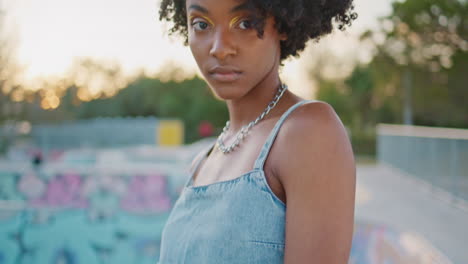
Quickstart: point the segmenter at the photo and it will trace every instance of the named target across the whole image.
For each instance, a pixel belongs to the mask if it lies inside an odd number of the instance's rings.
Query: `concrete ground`
[[[468,264],[468,207],[466,201],[451,200],[451,196],[446,193],[436,190],[429,185],[413,177],[406,175],[398,170],[387,166],[375,164],[357,164],[357,185],[355,215],[356,220],[368,221],[386,225],[401,231],[416,233],[425,239],[435,248],[455,264]]]

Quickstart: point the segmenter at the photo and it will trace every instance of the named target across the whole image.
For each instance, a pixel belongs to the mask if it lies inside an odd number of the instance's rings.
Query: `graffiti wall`
[[[123,150],[108,152],[99,159],[89,159],[89,152],[70,152],[62,154],[58,165],[49,170],[36,168],[15,170],[0,168],[0,264],[154,264],[158,262],[163,227],[176,200],[188,176],[188,164],[203,145],[188,152],[184,159],[181,150],[158,152],[151,149],[141,148],[137,151]],[[406,232],[387,226],[356,219],[349,264],[401,264],[405,263],[420,264],[433,263],[450,264],[448,260],[426,241],[416,234]],[[124,158],[116,153],[127,153]]]
[[[0,264],[19,263],[23,264],[44,263],[76,264],[81,263],[91,264],[98,263],[154,263],[158,258],[161,232],[177,193],[171,193],[168,176],[157,172],[132,175],[101,175],[100,177],[72,172],[59,173],[48,179],[41,178],[38,173],[31,171],[23,175],[13,172],[0,172],[0,199],[2,203],[0,214]]]

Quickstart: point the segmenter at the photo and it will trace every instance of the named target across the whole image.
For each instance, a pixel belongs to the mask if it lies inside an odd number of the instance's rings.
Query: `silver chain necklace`
[[[236,134],[236,139],[230,146],[226,147],[223,142],[222,138],[224,137],[225,133],[229,129],[230,123],[228,119],[225,126],[222,132],[219,136],[217,140],[217,146],[222,152],[224,154],[228,153],[234,150],[247,135],[248,131],[268,114],[270,110],[274,108],[279,100],[282,96],[287,88],[288,88],[286,84],[281,84],[279,88],[277,93],[272,101],[268,105],[261,115],[257,117],[254,121],[251,121],[248,125],[244,125]]]

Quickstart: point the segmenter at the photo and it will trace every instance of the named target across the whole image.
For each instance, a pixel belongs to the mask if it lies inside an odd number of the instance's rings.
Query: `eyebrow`
[[[247,3],[243,3],[241,4],[237,6],[236,6],[230,10],[230,13],[238,12],[239,11],[248,10],[249,8],[248,4]]]
[[[199,5],[193,4],[189,6],[189,10],[192,9],[194,9],[203,13],[208,14],[209,14],[209,11],[205,8]]]
[[[249,9],[247,2],[242,4],[238,5],[231,9],[230,12],[231,13],[232,13]],[[196,10],[206,14],[209,14],[209,11],[205,8],[201,6],[196,4],[193,4],[189,6],[189,11],[190,9],[194,9]]]

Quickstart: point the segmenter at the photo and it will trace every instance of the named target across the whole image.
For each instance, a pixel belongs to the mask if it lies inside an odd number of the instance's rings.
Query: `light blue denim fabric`
[[[220,264],[225,263],[232,264],[236,263],[243,264],[270,264],[283,263],[285,243],[285,220],[286,206],[272,191],[267,183],[263,169],[264,163],[280,127],[289,114],[299,106],[311,100],[302,100],[288,109],[277,122],[262,148],[258,157],[255,162],[254,169],[234,179],[214,183],[202,186],[192,186],[192,174],[197,170],[203,158],[199,159],[172,210],[164,228],[162,234],[159,264]],[[209,149],[204,150],[204,158],[214,146],[215,142]]]

